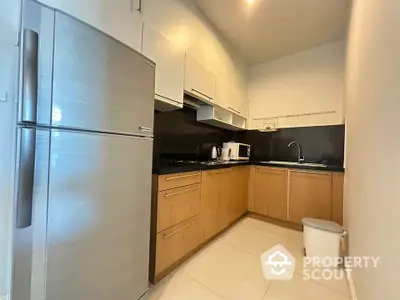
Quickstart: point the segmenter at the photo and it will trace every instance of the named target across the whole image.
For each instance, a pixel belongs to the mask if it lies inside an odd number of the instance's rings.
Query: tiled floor
[[[302,233],[277,226],[250,218],[245,218],[231,229],[192,258],[185,264],[158,284],[150,289],[150,300],[282,300],[349,300],[347,284],[346,280],[317,281],[304,281],[302,274],[302,265],[297,262],[294,279],[290,281],[268,281],[263,277],[260,259],[260,255],[277,244],[283,245],[298,261],[302,261]]]

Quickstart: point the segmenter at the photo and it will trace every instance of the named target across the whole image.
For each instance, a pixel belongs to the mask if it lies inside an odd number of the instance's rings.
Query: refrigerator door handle
[[[35,158],[36,136],[36,129],[32,128],[22,128],[20,134],[20,150],[19,157],[18,178],[17,201],[16,226],[17,229],[21,229],[26,228],[32,225],[33,190],[34,182]]]
[[[22,58],[23,62],[22,69],[22,114],[21,121],[29,123],[36,123],[37,115],[37,105],[38,83],[38,57],[39,35],[35,31],[28,29],[24,29],[23,38]]]

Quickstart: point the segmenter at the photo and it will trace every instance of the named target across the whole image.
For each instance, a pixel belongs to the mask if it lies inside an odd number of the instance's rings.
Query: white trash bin
[[[325,258],[330,258],[324,261],[335,261],[332,259],[340,257],[340,251],[341,239],[345,231],[340,225],[334,222],[317,219],[309,218],[303,218],[302,221],[304,227],[303,238],[304,249],[304,253],[306,257],[314,258],[318,258],[322,260]],[[335,264],[329,267],[339,267]]]

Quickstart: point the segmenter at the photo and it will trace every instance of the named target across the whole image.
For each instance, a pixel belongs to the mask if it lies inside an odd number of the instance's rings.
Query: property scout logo
[[[363,256],[365,257],[304,257],[302,262],[303,266],[302,274],[304,280],[333,280],[331,279],[342,280],[345,276],[348,278],[352,270],[356,268],[377,268],[381,257]],[[282,245],[277,245],[272,248],[261,255],[261,261],[264,277],[268,280],[290,280],[293,278],[296,264],[296,261],[289,251]]]

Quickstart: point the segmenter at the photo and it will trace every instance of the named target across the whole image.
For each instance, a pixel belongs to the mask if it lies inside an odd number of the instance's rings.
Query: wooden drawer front
[[[200,184],[196,184],[187,186],[168,190],[158,193],[158,208],[157,231],[158,233],[166,229],[192,217],[200,213]]]
[[[201,181],[201,173],[200,171],[196,171],[194,172],[189,172],[173,174],[159,176],[158,188],[160,192],[169,189],[185,186],[193,184],[198,183]]]
[[[157,234],[156,266],[156,275],[163,271],[197,247],[202,242],[203,231],[200,225],[199,215],[194,217],[175,226]]]

